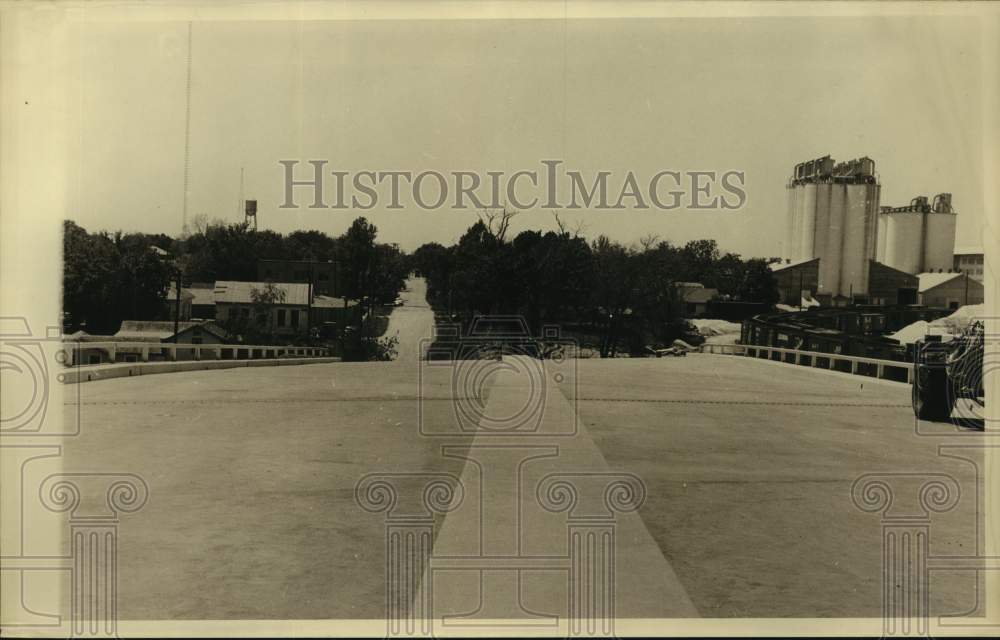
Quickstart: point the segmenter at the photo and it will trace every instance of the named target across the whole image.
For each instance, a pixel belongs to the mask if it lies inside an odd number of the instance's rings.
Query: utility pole
[[[449,270],[448,281],[448,309],[449,323],[453,315],[453,275]]]
[[[964,272],[965,278],[965,305],[969,305],[969,276],[967,271]]]
[[[312,313],[313,291],[313,282],[315,274],[315,261],[311,259],[309,263],[308,296],[307,301],[308,305],[307,310],[307,339],[311,340],[312,336]]]
[[[800,311],[804,309],[803,302],[803,272],[800,268],[799,273],[799,283],[800,285],[799,290],[799,294],[800,302],[799,307]]]
[[[176,344],[178,340],[177,334],[179,333],[179,321],[181,301],[181,293],[182,275],[180,269],[175,269],[175,312],[173,342]]]

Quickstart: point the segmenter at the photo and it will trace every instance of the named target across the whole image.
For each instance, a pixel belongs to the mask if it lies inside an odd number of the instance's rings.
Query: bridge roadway
[[[346,364],[208,371],[94,382],[80,385],[80,405],[68,404],[65,411],[79,412],[83,433],[65,444],[65,468],[141,473],[151,488],[149,505],[121,521],[120,612],[123,619],[381,617],[384,587],[382,518],[357,508],[352,489],[362,475],[377,471],[448,471],[467,478],[472,469],[463,460],[441,457],[440,440],[419,435],[416,363]],[[619,614],[728,616],[866,616],[878,614],[880,553],[878,517],[855,510],[849,497],[852,480],[866,472],[946,472],[971,487],[970,467],[936,455],[937,439],[916,436],[905,387],[730,356],[693,355],[683,359],[580,361],[556,391],[563,401],[555,421],[575,409],[582,430],[559,446],[583,452],[560,462],[561,469],[618,470],[636,474],[647,484],[647,501],[629,525],[638,555],[621,555],[619,585],[647,588],[641,566],[653,567],[671,601],[620,599]],[[968,502],[935,520],[932,548],[940,553],[960,553],[974,546],[973,512]],[[933,595],[941,608],[958,611],[973,604],[970,576],[941,576]],[[437,380],[423,392],[424,423],[454,422],[447,381]],[[459,510],[443,518],[441,541],[460,539],[448,530],[472,531]]]
[[[974,467],[937,454],[938,438],[917,436],[906,386],[734,356],[694,354],[684,358],[589,360],[546,363],[541,379],[530,375],[539,362],[510,356],[481,379],[444,364],[430,368],[413,357],[390,363],[345,363],[195,372],[94,382],[67,388],[65,412],[79,416],[82,434],[65,442],[66,469],[138,472],[151,488],[145,509],[122,518],[119,563],[119,615],[120,619],[377,618],[384,616],[385,552],[383,514],[363,512],[355,503],[354,483],[371,472],[449,472],[461,478],[468,493],[462,505],[436,521],[435,556],[487,553],[558,554],[565,551],[565,514],[540,514],[530,486],[547,472],[632,472],[646,484],[646,501],[637,512],[618,517],[617,614],[623,617],[878,617],[881,597],[881,533],[878,516],[859,511],[851,502],[851,482],[866,472],[949,473],[962,483],[963,499],[954,511],[934,516],[931,553],[975,553]],[[470,447],[513,442],[504,438],[456,436],[456,403],[495,419],[517,415],[540,392],[541,429],[546,433],[576,429],[575,435],[512,437],[518,447],[557,446],[559,455],[525,464],[524,486],[464,458]],[[941,573],[934,576],[931,606],[939,613],[967,611],[975,606],[975,575]],[[475,609],[477,587],[435,575],[434,612],[461,613]],[[524,581],[521,607],[565,615],[565,595],[550,577]],[[494,617],[518,614],[498,596],[483,611]],[[452,433],[453,437],[422,436],[420,425]],[[523,512],[520,542],[510,522]]]

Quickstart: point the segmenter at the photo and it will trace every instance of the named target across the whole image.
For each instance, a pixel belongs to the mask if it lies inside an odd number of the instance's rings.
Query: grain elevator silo
[[[797,165],[788,186],[789,219],[787,225],[785,257],[791,262],[800,262],[819,258],[816,296],[848,298],[867,295],[870,263],[876,256],[877,215],[879,202],[880,186],[874,172],[874,161],[866,157],[837,164],[828,156]]]
[[[878,216],[879,250],[877,256],[879,262],[908,273],[915,274],[923,272],[942,270],[946,271],[952,269],[957,216],[952,208],[951,194],[944,193],[936,195],[931,203],[925,196],[914,198],[908,206],[894,207],[882,207]]]

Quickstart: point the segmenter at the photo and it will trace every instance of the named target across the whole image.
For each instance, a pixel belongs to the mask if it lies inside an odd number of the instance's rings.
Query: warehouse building
[[[824,306],[845,306],[852,303],[850,296],[821,293],[819,287],[821,258],[814,258],[798,262],[777,263],[770,265],[779,291],[779,303],[796,307],[809,305],[804,302],[814,299]],[[918,300],[918,277],[873,261],[869,263],[867,284],[863,295],[854,294],[852,302],[880,305],[903,305],[916,304]]]
[[[982,248],[961,247],[954,250],[952,269],[955,271],[966,273],[973,279],[980,283],[984,283],[984,253]]]
[[[919,294],[920,304],[929,307],[947,309],[956,309],[962,306],[980,304],[984,303],[984,288],[982,283],[973,279],[969,274],[950,272],[931,272],[919,274]]]

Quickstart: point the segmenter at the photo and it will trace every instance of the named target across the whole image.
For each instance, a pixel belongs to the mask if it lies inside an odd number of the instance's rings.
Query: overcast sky
[[[340,234],[359,211],[283,210],[283,159],[324,159],[341,170],[541,170],[540,159],[560,158],[570,169],[651,175],[661,170],[746,170],[746,208],[735,212],[596,212],[579,215],[588,237],[602,233],[629,243],[652,232],[677,243],[707,236],[744,255],[781,255],[786,204],[785,183],[795,163],[828,154],[839,160],[872,156],[882,183],[882,205],[906,205],[913,196],[950,192],[959,215],[957,245],[979,245],[982,214],[980,43],[978,25],[973,18],[826,18],[456,21],[197,22],[193,23],[189,214],[238,221],[240,169],[245,167],[245,196],[260,200],[260,227],[284,232],[305,228]],[[187,22],[77,23],[77,70],[69,87],[79,110],[72,116],[70,218],[91,229],[179,233],[182,222]],[[378,225],[381,239],[411,249],[429,240],[452,242],[476,217],[470,212],[408,210],[361,212]],[[553,227],[550,213],[538,209],[521,214],[513,229]]]

